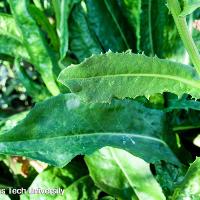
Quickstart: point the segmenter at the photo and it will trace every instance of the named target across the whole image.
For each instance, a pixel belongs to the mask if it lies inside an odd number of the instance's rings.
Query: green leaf
[[[187,173],[184,179],[178,187],[176,188],[172,198],[172,200],[176,200],[191,199],[197,200],[200,199],[200,158],[197,158],[191,165],[189,168]]]
[[[56,15],[57,32],[59,36],[60,42],[60,59],[63,60],[68,50],[69,37],[68,24],[68,19],[72,9],[74,5],[75,4],[81,1],[79,0],[65,0],[57,1],[59,0],[54,0],[53,3]]]
[[[53,165],[62,166],[66,164],[77,155],[82,154],[89,154],[105,146],[110,146],[124,149],[137,156],[142,158],[148,162],[154,162],[161,159],[177,164],[180,164],[164,141],[165,135],[165,114],[161,111],[147,108],[135,101],[129,100],[120,101],[115,99],[111,104],[92,104],[86,105],[80,101],[78,97],[73,94],[67,94],[51,98],[41,103],[38,103],[21,123],[10,131],[0,136],[0,154],[21,155],[42,161]],[[158,148],[158,152],[153,150]]]
[[[7,56],[15,57],[19,57],[27,61],[30,61],[30,58],[26,50],[26,49],[21,42],[12,37],[5,35],[1,35],[0,33],[0,54],[9,55]]]
[[[166,5],[166,0],[142,0],[142,11],[140,17],[140,51],[145,53],[147,55],[156,55],[160,58],[170,58],[170,59],[182,62],[186,58],[185,54],[185,50],[179,35],[172,16],[169,15],[169,11]],[[187,63],[187,59],[183,62]]]
[[[99,200],[115,200],[115,198],[111,196],[106,196],[104,197],[103,197]]]
[[[149,168],[149,164],[142,160],[138,158],[123,150],[118,149],[109,147],[105,147],[89,156],[86,156],[85,159],[90,172],[90,175],[94,181],[96,185],[100,188],[105,192],[119,198],[129,200],[133,199],[134,200],[164,200],[165,198],[159,185],[154,178]]]
[[[137,45],[131,45],[136,42],[135,41],[133,37],[133,31],[132,33],[129,25],[126,20],[122,14],[116,1],[114,0],[104,0],[104,2],[109,13],[112,18],[113,21],[120,34],[123,41],[127,49],[129,49],[134,46],[134,47]],[[126,30],[128,29],[129,31]]]
[[[22,84],[26,89],[26,92],[33,98],[35,102],[41,101],[51,96],[47,89],[42,85],[40,85],[34,82],[27,74],[25,70],[20,64],[18,59],[15,59],[14,66],[15,64],[15,69],[16,77]]]
[[[87,18],[90,30],[91,30],[95,33],[98,40],[105,51],[111,50],[115,52],[127,50],[128,46],[125,44],[124,37],[122,34],[121,28],[116,20],[115,15],[109,11],[108,7],[106,6],[105,1],[99,0],[87,0],[85,1],[86,7]]]
[[[38,8],[36,6],[30,5],[29,7],[29,11],[30,13],[36,21],[42,28],[42,29],[47,35],[50,40],[50,42],[54,48],[54,50],[58,50],[59,46],[59,43],[58,38],[55,31],[53,27],[50,23],[44,12],[43,12]]]
[[[198,101],[193,100],[189,100],[185,98],[179,98],[176,96],[171,96],[169,99],[168,97],[166,101],[167,107],[165,109],[166,112],[169,112],[175,109],[184,109],[189,110],[187,109],[199,110],[200,112],[200,102]]]
[[[141,0],[131,1],[133,0],[117,0],[118,6],[119,4],[120,11],[125,17],[127,20],[127,21],[131,28],[129,29],[133,31],[133,36],[134,34],[137,41],[137,50],[141,49],[140,48],[140,21],[141,15],[140,17],[141,9]]]
[[[49,200],[53,200],[57,199],[62,200],[66,199],[65,196],[65,190],[72,186],[73,188],[74,183],[84,177],[88,174],[87,168],[80,162],[76,161],[71,161],[66,167],[62,168],[57,168],[53,167],[49,168],[38,175],[32,183],[28,190],[30,190],[28,192],[20,197],[21,200],[32,200],[39,199],[44,197],[44,194],[29,194],[29,192],[33,191],[33,190],[38,188],[43,189],[61,189],[59,194],[50,195],[46,194],[45,199]],[[77,191],[76,195],[77,194],[81,194],[81,191]],[[73,192],[69,190],[71,189],[68,190],[71,192]]]
[[[19,122],[19,121],[23,120],[26,116],[28,112],[26,111],[24,112],[20,112],[22,113],[15,114],[9,117],[4,118],[0,118],[0,134],[4,134],[4,133],[9,131],[16,126]]]
[[[143,55],[136,55],[129,52],[123,53],[116,53],[108,52],[107,54],[94,56],[91,57],[80,64],[76,65],[72,65],[62,71],[59,76],[58,80],[66,86],[73,92],[78,94],[82,100],[89,102],[110,102],[113,97],[122,98],[128,97],[133,98],[144,95],[148,97],[153,94],[158,93],[169,92],[177,94],[179,96],[187,92],[195,98],[200,98],[200,77],[192,67],[166,60],[159,59],[155,57],[147,57]]]
[[[43,39],[41,35],[41,33],[36,23],[30,14],[28,10],[29,1],[25,0],[8,0],[9,4],[13,14],[15,20],[23,36],[23,42],[31,59],[31,63],[34,64],[35,67],[41,75],[43,80],[46,85],[48,89],[53,95],[57,95],[59,92],[59,90],[54,79],[53,68],[53,62],[50,56],[47,48]]]
[[[70,41],[69,46],[70,44],[70,49],[75,56],[76,56],[79,61],[81,61],[88,57],[89,57],[93,54],[99,54],[103,51],[93,32],[89,29],[86,17],[84,11],[83,7],[79,4],[77,5],[76,5],[72,11],[69,21],[69,33]]]
[[[98,196],[100,191],[94,184],[91,178],[88,175],[81,178],[73,183],[67,188],[65,190],[64,196],[63,200],[65,199],[70,200],[84,200],[89,199],[93,200],[98,199]],[[59,200],[61,199],[57,198],[55,199],[59,199]]]
[[[161,161],[162,162],[156,163],[154,164],[155,170],[155,176],[157,180],[161,186],[165,195],[170,199],[169,197],[171,197],[174,191],[174,189],[177,185],[179,183],[182,181],[185,175],[186,171],[186,167],[182,166],[180,167],[172,165],[172,164]]]
[[[16,57],[14,56],[20,57],[28,61],[30,60],[30,58],[24,46],[23,47],[22,37],[15,23],[15,21],[12,16],[4,13],[0,13],[0,54],[8,55],[14,57]]]
[[[20,42],[22,41],[22,37],[15,23],[15,21],[11,15],[3,13],[0,13],[0,35],[3,35],[11,37],[14,39],[18,40]]]
[[[33,0],[33,2],[38,9],[43,10],[43,7],[40,1],[41,0]]]
[[[182,17],[183,17],[192,13],[198,8],[200,7],[200,0],[184,0],[184,5],[183,10],[180,15]]]

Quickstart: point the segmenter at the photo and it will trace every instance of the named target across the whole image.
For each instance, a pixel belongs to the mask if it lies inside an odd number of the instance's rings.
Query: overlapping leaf
[[[58,79],[61,83],[70,88],[71,91],[79,95],[84,101],[91,102],[110,102],[113,96],[122,99],[127,97],[134,98],[141,95],[147,96],[157,93],[169,92],[177,94],[179,96],[185,93],[187,93],[196,98],[200,98],[200,77],[192,67],[166,60],[159,59],[155,57],[147,57],[143,55],[136,55],[129,52],[123,53],[115,53],[109,52],[103,55],[93,56],[78,65],[73,65],[63,70]]]
[[[71,11],[74,5],[75,4],[81,1],[79,0],[64,0],[58,1],[54,0],[53,3],[56,15],[57,31],[59,36],[60,42],[60,59],[63,60],[68,50],[69,37],[68,24],[68,19]]]
[[[15,20],[23,36],[23,43],[30,57],[32,63],[41,75],[48,89],[53,95],[57,95],[59,92],[59,90],[54,79],[53,69],[54,67],[53,61],[46,46],[45,42],[42,37],[39,29],[36,23],[33,18],[30,14],[28,10],[29,1],[23,0],[9,0],[9,4],[13,14]]]
[[[69,33],[70,41],[69,46],[70,44],[70,49],[72,52],[77,58],[80,61],[85,60],[83,59],[89,57],[93,54],[99,54],[103,51],[100,44],[95,35],[90,29],[87,22],[86,15],[83,8],[80,3],[74,7],[74,8],[70,17],[69,24]]]
[[[187,173],[184,179],[180,185],[176,188],[174,194],[172,198],[172,200],[176,200],[191,199],[197,200],[200,199],[200,172],[199,168],[200,164],[200,160],[198,157],[192,164],[189,168]]]
[[[76,161],[72,161],[69,165],[64,168],[50,168],[44,171],[37,176],[29,188],[30,192],[37,188],[44,189],[62,189],[62,191],[56,191],[60,193],[54,194],[47,194],[45,195],[45,199],[50,200],[66,200],[64,199],[71,200],[77,200],[86,198],[89,199],[96,199],[98,195],[99,191],[99,190],[94,184],[90,177],[88,176],[88,172],[87,170],[82,163]],[[28,191],[25,195],[21,195],[20,199],[23,200],[32,200],[39,199],[44,197],[44,194],[30,194]]]
[[[161,111],[146,108],[139,103],[131,100],[126,100],[122,101],[118,100],[113,101],[112,104],[92,104],[86,105],[80,102],[79,98],[72,94],[67,94],[51,98],[41,103],[37,104],[23,121],[9,132],[5,132],[0,137],[0,153],[4,154],[21,155],[46,162],[47,163],[59,166],[63,166],[69,162],[74,156],[81,154],[89,154],[102,147],[107,146],[111,146],[125,149],[133,154],[142,158],[149,162],[153,162],[161,159],[178,164],[179,163],[164,140],[165,136],[165,114]]]
[[[181,16],[185,16],[190,14],[198,8],[200,8],[200,0],[184,0],[184,7],[182,13],[181,11]]]
[[[85,157],[86,162],[90,172],[90,175],[94,181],[97,186],[107,193],[112,195],[115,197],[128,200],[165,200],[165,196],[162,192],[161,188],[154,178],[149,168],[149,164],[138,158],[123,150],[109,147],[105,147],[91,155]]]

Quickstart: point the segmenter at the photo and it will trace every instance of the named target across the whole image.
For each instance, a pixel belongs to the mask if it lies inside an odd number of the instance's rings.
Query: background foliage
[[[122,199],[127,200],[200,199],[200,187],[199,156],[200,138],[199,133],[200,127],[199,80],[194,68],[185,65],[192,65],[179,35],[172,16],[169,11],[165,0],[22,0],[0,0],[0,154],[0,189],[6,189],[6,195],[0,194],[0,199],[36,199],[103,200]],[[181,16],[186,16],[189,29],[199,50],[200,44],[199,1],[180,1],[182,8]],[[9,187],[18,188],[64,188],[64,196],[38,195],[31,195],[27,194],[17,195],[9,194]],[[131,78],[127,76],[107,79],[106,75],[110,73],[119,74],[141,74],[154,72],[158,78],[150,77],[144,81],[141,77]],[[169,76],[181,77],[182,82],[175,80],[160,80],[159,76],[165,76],[167,71]],[[90,76],[96,77],[95,81],[89,81]],[[154,83],[149,84],[153,78]],[[72,94],[71,91],[80,95]]]

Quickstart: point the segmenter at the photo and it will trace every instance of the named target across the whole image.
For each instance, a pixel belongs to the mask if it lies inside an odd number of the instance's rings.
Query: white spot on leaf
[[[66,105],[68,109],[68,110],[72,110],[80,106],[80,100],[78,99],[72,98],[74,99],[71,99],[67,100]]]

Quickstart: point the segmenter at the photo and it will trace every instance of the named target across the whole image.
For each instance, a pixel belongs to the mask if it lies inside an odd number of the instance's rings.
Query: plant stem
[[[198,73],[200,74],[200,56],[197,48],[189,31],[186,20],[186,17],[184,17],[180,16],[181,10],[181,8],[178,0],[167,0],[168,4],[168,7],[171,12],[175,22],[177,28],[181,38],[189,55],[191,60],[195,67]]]

